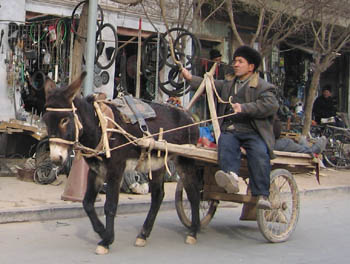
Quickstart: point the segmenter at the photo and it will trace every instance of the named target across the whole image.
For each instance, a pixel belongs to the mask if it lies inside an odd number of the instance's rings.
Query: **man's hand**
[[[242,111],[241,104],[237,103],[233,103],[235,104],[231,104],[232,108],[234,109],[234,113],[241,113]]]
[[[182,68],[182,71],[181,72],[183,76],[187,81],[191,81],[192,79],[192,75],[186,68]]]

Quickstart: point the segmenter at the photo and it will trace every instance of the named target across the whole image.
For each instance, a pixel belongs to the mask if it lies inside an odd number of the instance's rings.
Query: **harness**
[[[101,159],[100,155],[105,154],[106,158],[110,158],[111,154],[111,150],[109,144],[109,139],[112,132],[116,132],[123,135],[129,142],[126,144],[132,144],[137,145],[138,138],[132,135],[126,131],[118,124],[114,120],[114,115],[112,110],[107,104],[111,103],[105,99],[99,100],[99,95],[95,95],[96,99],[93,104],[96,113],[101,127],[101,138],[96,148],[94,149],[85,146],[80,143],[79,140],[80,133],[83,127],[76,112],[77,108],[75,107],[73,102],[71,108],[54,108],[50,107],[46,108],[46,111],[57,112],[72,112],[73,114],[75,130],[75,139],[72,141],[63,139],[58,137],[50,138],[48,141],[62,144],[71,145],[77,150],[80,150],[83,156],[88,157],[95,157]],[[144,135],[144,137],[148,137],[150,141],[154,139],[150,133],[149,134],[148,128],[144,120],[140,124],[140,128]],[[144,160],[145,153],[143,149],[140,161]],[[142,121],[140,115],[137,116],[138,121]],[[148,151],[150,156],[151,146]],[[136,111],[134,107],[133,111]]]
[[[75,131],[75,137],[74,141],[67,140],[57,137],[48,139],[50,142],[61,143],[61,144],[72,145],[76,149],[80,150],[83,156],[90,157],[95,156],[101,159],[100,155],[105,153],[107,158],[111,156],[110,152],[109,141],[110,136],[112,131],[121,133],[125,133],[127,131],[122,131],[120,127],[116,130],[117,129],[108,129],[115,127],[116,124],[111,125],[111,121],[115,123],[113,120],[114,116],[112,110],[106,105],[100,101],[95,101],[94,104],[95,111],[98,117],[100,124],[102,132],[101,138],[95,150],[83,145],[79,142],[80,131],[81,131],[83,127],[76,112],[77,108],[75,107],[73,102],[71,108],[46,108],[46,111],[57,112],[73,112]],[[104,109],[104,111],[100,109]],[[129,133],[129,137],[131,136]]]
[[[75,137],[74,141],[67,140],[57,137],[53,138],[49,138],[49,142],[62,143],[60,144],[72,145],[76,150],[80,150],[82,155],[86,157],[95,157],[101,160],[103,159],[100,155],[106,154],[106,158],[110,158],[111,154],[110,152],[118,148],[121,148],[127,145],[131,144],[142,148],[141,155],[138,162],[146,161],[144,160],[148,157],[150,171],[149,176],[151,179],[151,152],[154,148],[154,136],[159,135],[159,141],[167,142],[162,139],[162,133],[169,133],[181,129],[202,123],[205,123],[211,120],[205,120],[200,122],[179,127],[153,134],[150,134],[147,126],[139,127],[145,136],[141,138],[136,137],[124,130],[119,124],[114,121],[114,116],[112,110],[107,104],[110,104],[110,101],[102,100],[96,100],[93,104],[100,123],[102,133],[100,141],[95,150],[83,145],[79,142],[79,135],[83,127],[76,112],[77,109],[72,102],[72,108],[54,108],[48,107],[45,111],[58,112],[71,112],[73,113],[75,129]],[[111,150],[109,144],[109,138],[112,132],[118,133],[124,136],[129,141],[112,149]],[[165,150],[164,163],[165,167],[169,174],[171,174],[167,164],[168,150],[166,146]],[[218,117],[223,118],[232,115],[231,114]],[[158,158],[160,153],[158,151]]]
[[[49,142],[62,143],[60,144],[72,145],[76,150],[80,150],[82,155],[86,157],[95,157],[101,160],[103,158],[99,155],[105,154],[107,159],[111,157],[111,151],[109,144],[109,138],[112,132],[117,132],[127,138],[129,142],[126,144],[131,144],[138,145],[137,141],[141,139],[136,137],[126,131],[118,124],[114,120],[114,115],[110,107],[105,104],[109,101],[101,100],[96,100],[93,104],[101,126],[102,133],[100,141],[95,150],[83,145],[79,142],[79,135],[83,127],[76,112],[77,109],[72,102],[72,108],[46,108],[46,111],[57,112],[71,112],[73,113],[75,129],[75,137],[74,141],[67,140],[57,137],[49,139]],[[149,133],[147,125],[141,123],[140,128],[144,135],[142,139],[147,141],[148,149],[147,154],[144,147],[142,147],[141,155],[139,159],[139,163],[143,161],[148,157],[150,170],[149,175],[150,179],[152,179],[151,164],[151,152],[153,148],[153,144],[154,140],[153,136]],[[167,150],[166,152],[164,162],[169,175],[170,173],[167,164]]]

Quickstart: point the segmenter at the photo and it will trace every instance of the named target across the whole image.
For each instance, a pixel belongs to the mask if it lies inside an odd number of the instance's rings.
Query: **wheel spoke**
[[[277,169],[271,172],[271,180],[270,197],[273,209],[271,210],[263,210],[261,209],[257,211],[257,217],[259,228],[266,239],[272,242],[281,242],[286,240],[292,232],[295,229],[299,214],[299,196],[296,183],[292,175],[287,170],[281,169]]]

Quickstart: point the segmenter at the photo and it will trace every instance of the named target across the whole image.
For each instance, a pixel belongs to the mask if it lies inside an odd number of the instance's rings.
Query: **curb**
[[[87,217],[81,203],[77,203],[75,204],[47,206],[43,206],[28,208],[19,208],[7,210],[0,210],[0,224],[36,221],[42,221],[64,219]],[[350,194],[350,186],[339,186],[339,187],[304,190],[299,192],[301,199],[308,198],[326,197],[342,194]],[[147,212],[150,206],[150,202],[139,202],[133,203],[119,203],[117,214],[119,215],[137,213]],[[167,200],[162,203],[160,210],[162,211],[175,209],[175,204],[174,200]],[[100,216],[104,214],[104,206],[103,202],[97,202],[95,205],[96,213]]]
[[[75,204],[63,205],[43,206],[28,208],[20,208],[5,210],[0,210],[0,224],[21,222],[42,221],[62,219],[79,218],[87,216],[83,208],[82,203],[77,203]],[[150,204],[149,202],[141,202],[137,203],[119,203],[117,213],[119,215],[146,212],[149,210]],[[175,201],[163,201],[160,210],[171,210],[175,209]],[[104,204],[101,202],[97,202],[95,205],[96,214],[100,216],[104,214]]]
[[[316,198],[320,196],[325,197],[340,195],[345,194],[349,194],[350,192],[350,186],[337,186],[339,187],[327,188],[314,189],[308,190],[300,191],[300,198]]]

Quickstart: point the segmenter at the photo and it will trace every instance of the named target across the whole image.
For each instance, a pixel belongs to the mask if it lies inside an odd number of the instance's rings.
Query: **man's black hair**
[[[241,47],[237,48],[233,56],[233,61],[234,61],[236,57],[241,57],[245,58],[248,62],[250,64],[254,64],[254,71],[256,71],[260,65],[261,61],[261,57],[259,52],[253,48],[252,48],[249,46],[239,46]]]

